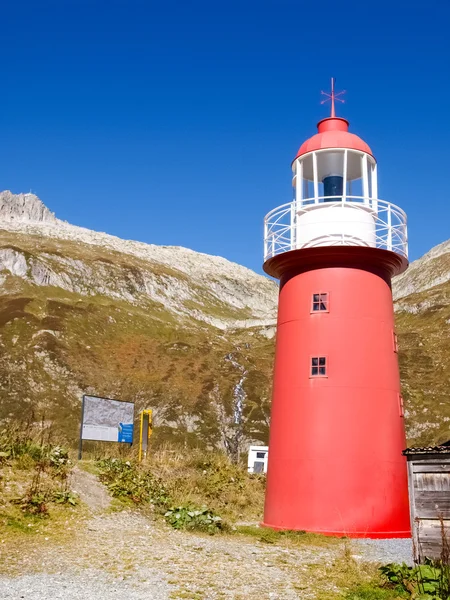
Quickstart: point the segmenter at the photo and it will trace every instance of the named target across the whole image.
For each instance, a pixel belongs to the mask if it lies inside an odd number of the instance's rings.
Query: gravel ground
[[[83,575],[49,574],[39,574],[29,575],[13,578],[0,578],[0,599],[5,600],[16,600],[20,599],[29,600],[60,600],[124,600],[165,600],[170,597],[169,592],[170,586],[156,573],[140,573],[138,581],[123,580],[107,577],[102,571],[88,570]]]
[[[361,539],[351,542],[356,551],[359,552],[364,560],[377,562],[388,563],[393,562],[400,563],[413,564],[413,548],[411,539]]]
[[[347,541],[319,546],[308,545],[291,547],[266,544],[256,538],[196,535],[176,531],[139,513],[131,511],[111,512],[103,486],[93,476],[77,472],[76,484],[90,513],[79,521],[68,522],[64,534],[54,538],[38,535],[27,537],[27,544],[20,547],[0,545],[0,600],[115,600],[121,598],[132,600],[166,600],[180,598],[191,600],[306,600],[313,597],[317,585],[333,590],[326,573],[338,556],[342,556]],[[379,562],[411,562],[411,540],[355,540],[350,542],[353,555],[359,560]]]

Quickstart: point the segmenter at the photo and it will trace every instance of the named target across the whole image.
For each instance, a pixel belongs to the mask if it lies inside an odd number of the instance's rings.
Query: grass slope
[[[261,328],[222,331],[196,318],[196,311],[224,318],[247,319],[250,313],[214,299],[205,288],[194,289],[196,299],[184,300],[184,307],[192,310],[191,314],[177,314],[160,302],[138,293],[140,274],[144,268],[162,281],[186,282],[186,275],[175,269],[95,246],[74,242],[3,232],[0,247],[25,253],[29,266],[46,260],[54,272],[64,275],[64,269],[55,258],[79,261],[79,272],[74,277],[76,291],[67,291],[56,285],[39,286],[31,283],[30,273],[23,277],[13,276],[7,271],[0,273],[4,280],[0,297],[0,419],[11,418],[45,422],[56,433],[74,444],[78,435],[81,395],[87,393],[136,401],[137,410],[152,407],[155,413],[155,442],[173,441],[191,446],[210,447],[219,446],[233,452],[245,448],[250,440],[267,443],[274,343]],[[396,317],[400,348],[399,358],[407,418],[406,422],[410,443],[431,444],[450,438],[448,392],[450,381],[449,353],[450,285],[448,281],[422,293],[409,295],[399,301]],[[100,267],[114,285],[129,286],[130,301],[100,294],[86,287],[85,268],[92,275]],[[242,423],[236,423],[236,386],[242,379],[245,396]]]

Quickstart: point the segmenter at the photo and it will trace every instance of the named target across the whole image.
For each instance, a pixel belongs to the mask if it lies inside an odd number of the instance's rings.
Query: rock
[[[58,221],[55,216],[42,202],[37,196],[31,193],[25,194],[21,193],[16,195],[7,190],[0,193],[0,222],[28,223],[51,222]]]

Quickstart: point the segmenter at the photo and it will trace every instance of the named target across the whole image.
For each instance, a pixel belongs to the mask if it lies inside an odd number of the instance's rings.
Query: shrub
[[[223,526],[222,519],[212,511],[204,507],[200,509],[190,506],[182,506],[169,509],[164,515],[167,522],[175,529],[192,530],[203,531],[213,535],[222,529]]]
[[[155,477],[148,471],[141,469],[133,462],[115,458],[108,458],[97,462],[100,472],[100,480],[105,483],[112,496],[123,500],[127,499],[136,504],[150,504],[165,509],[170,502],[169,495],[161,481]]]
[[[379,568],[382,574],[388,582],[397,586],[402,590],[410,593],[412,597],[418,600],[427,599],[450,600],[450,564],[442,560],[425,559],[424,564],[417,565],[411,568],[405,564],[400,565],[394,563],[388,564]]]
[[[71,467],[68,451],[59,445],[55,446],[49,443],[44,443],[42,432],[30,426],[12,424],[0,431],[0,465],[7,463],[19,470],[28,472],[23,478],[30,478],[25,482],[26,488],[21,497],[12,499],[11,502],[18,505],[24,513],[39,516],[47,516],[49,511],[48,507],[50,503],[66,504],[74,506],[77,502],[77,496],[67,488],[67,482]]]

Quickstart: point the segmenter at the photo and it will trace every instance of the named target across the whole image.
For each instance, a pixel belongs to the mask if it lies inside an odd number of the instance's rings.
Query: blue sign
[[[130,443],[130,445],[133,441],[133,434],[134,426],[133,424],[119,423],[118,434],[118,442]]]

